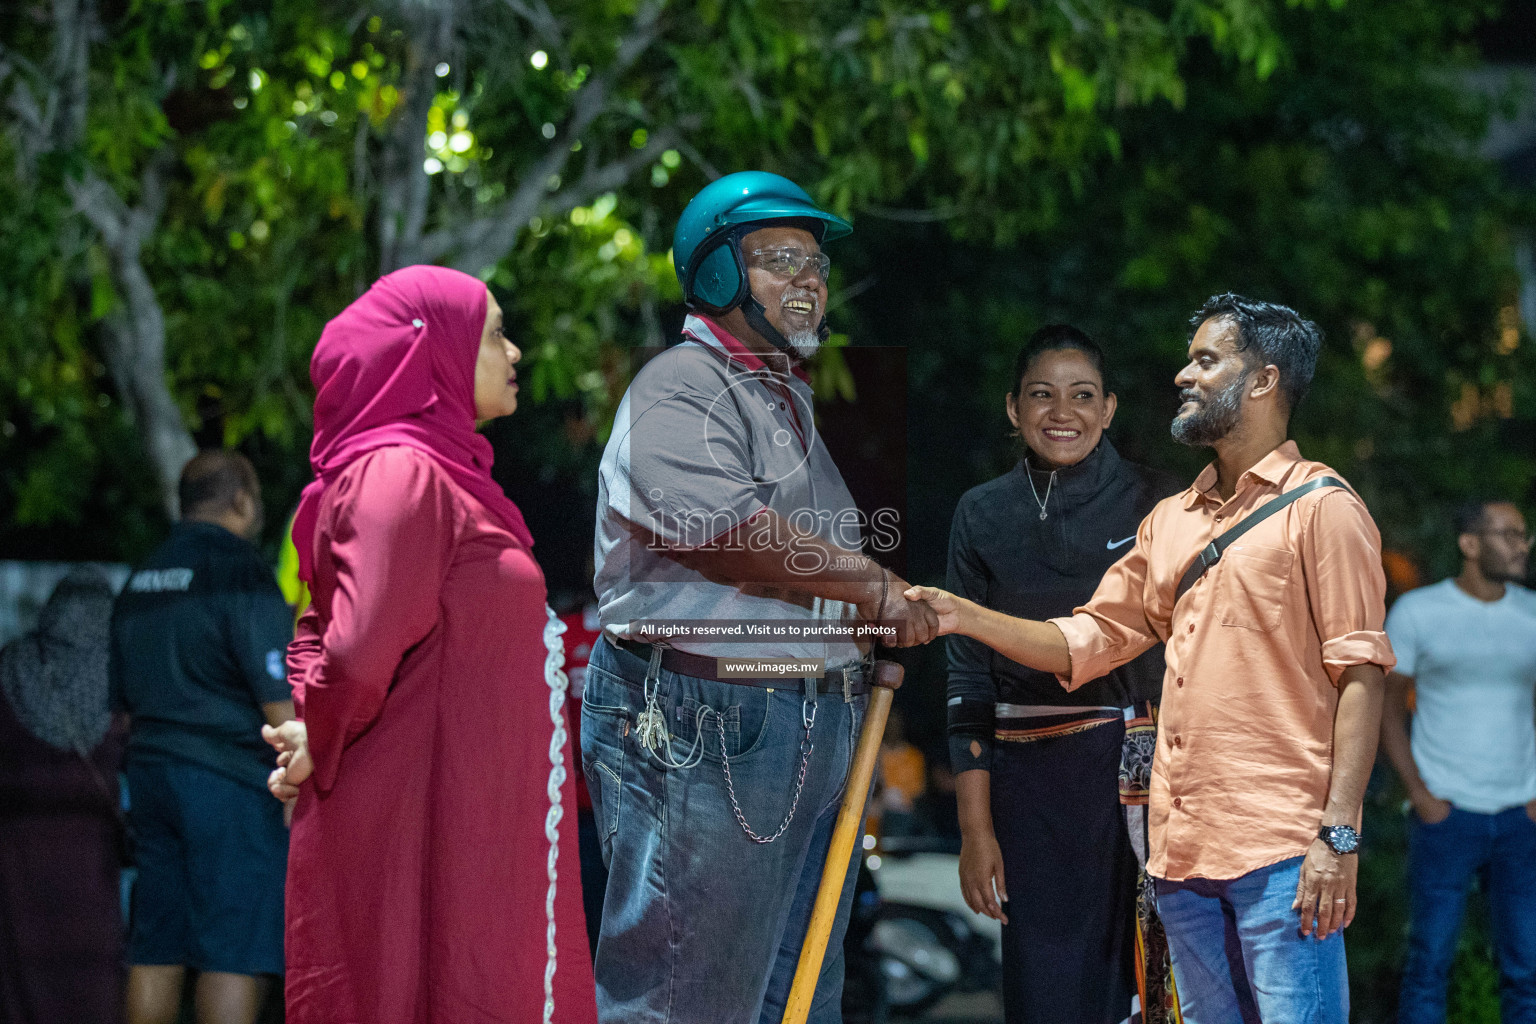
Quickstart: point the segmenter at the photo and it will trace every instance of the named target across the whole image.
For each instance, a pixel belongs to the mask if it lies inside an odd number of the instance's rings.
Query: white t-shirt
[[[1536,592],[1508,583],[1503,598],[1493,602],[1479,601],[1448,580],[1404,594],[1391,609],[1385,627],[1398,660],[1396,671],[1415,680],[1416,704],[1411,737],[1412,757],[1430,793],[1462,809],[1478,813],[1495,813],[1536,799]]]

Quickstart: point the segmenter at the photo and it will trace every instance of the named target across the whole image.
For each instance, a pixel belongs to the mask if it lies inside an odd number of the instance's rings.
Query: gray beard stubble
[[[819,337],[815,331],[806,330],[793,333],[786,339],[794,356],[802,362],[809,361],[819,349],[821,344]]]

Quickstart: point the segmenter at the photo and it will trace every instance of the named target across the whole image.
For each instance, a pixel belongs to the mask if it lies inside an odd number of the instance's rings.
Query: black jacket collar
[[[1081,462],[1054,470],[1054,484],[1050,480],[1053,471],[1042,469],[1038,460],[1029,459],[1036,489],[1043,495],[1043,488],[1048,485],[1070,503],[1075,504],[1091,499],[1120,476],[1122,460],[1107,436],[1102,436],[1095,448]],[[1028,490],[1031,481],[1023,478],[1026,471],[1026,460],[1022,457],[1014,468],[1019,475],[1021,484]]]

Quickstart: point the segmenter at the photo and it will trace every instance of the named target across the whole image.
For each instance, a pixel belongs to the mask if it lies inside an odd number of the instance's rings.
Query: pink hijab
[[[490,443],[475,430],[474,375],[487,307],[487,288],[478,279],[458,271],[434,266],[409,266],[385,276],[326,325],[311,359],[311,378],[316,390],[311,466],[317,478],[303,491],[291,530],[303,580],[313,580],[315,531],[324,487],[355,459],[382,446],[406,445],[429,454],[456,482],[495,514],[525,548],[534,543],[521,512],[490,477],[493,455]]]

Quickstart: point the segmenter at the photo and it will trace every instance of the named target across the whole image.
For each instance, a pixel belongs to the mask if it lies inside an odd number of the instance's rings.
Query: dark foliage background
[[[490,428],[499,479],[528,514],[556,604],[579,603],[587,580],[597,457],[636,352],[673,336],[682,318],[666,248],[686,198],[715,173],[756,165],[789,173],[857,225],[833,250],[839,342],[816,370],[824,428],[860,492],[905,505],[902,564],[914,580],[941,580],[950,514],[962,491],[1006,469],[1018,455],[1001,410],[1016,346],[1042,321],[1079,323],[1105,345],[1122,408],[1110,435],[1126,455],[1192,477],[1204,460],[1167,436],[1188,316],[1208,294],[1228,289],[1296,305],[1328,335],[1316,382],[1294,423],[1303,451],[1340,469],[1365,496],[1382,529],[1397,588],[1453,571],[1449,508],[1472,493],[1536,499],[1536,352],[1515,266],[1529,246],[1536,152],[1495,164],[1478,150],[1490,123],[1529,102],[1530,82],[1471,89],[1469,74],[1488,59],[1533,62],[1530,5],[1475,0],[1074,0],[953,4],[915,0],[719,0],[683,5],[642,0],[363,2],[359,0],[21,0],[0,9],[0,240],[0,557],[136,560],[160,539],[172,510],[166,482],[193,446],[239,446],[262,472],[272,551],[307,472],[309,352],[323,324],[380,272],[411,261],[447,262],[482,275],[499,295],[526,355],[523,410]],[[1357,1020],[1391,1020],[1404,930],[1401,793],[1381,772],[1368,800],[1361,920],[1350,933]],[[940,754],[942,655],[937,646],[914,656],[903,701],[913,737]],[[1496,1020],[1485,926],[1465,938],[1453,1020]]]

